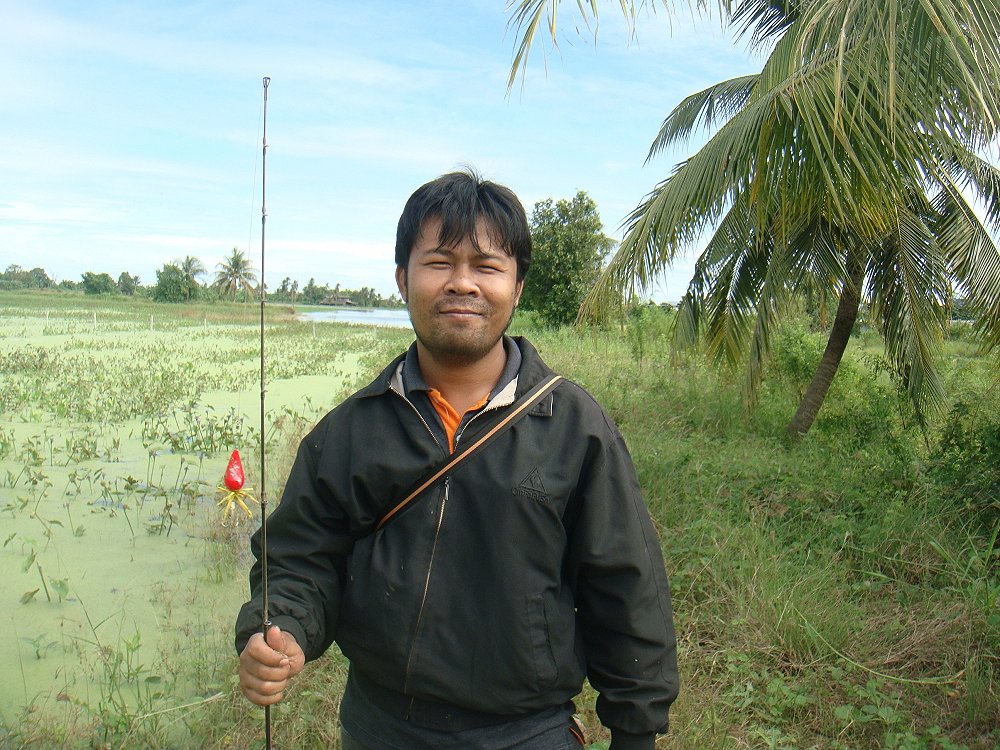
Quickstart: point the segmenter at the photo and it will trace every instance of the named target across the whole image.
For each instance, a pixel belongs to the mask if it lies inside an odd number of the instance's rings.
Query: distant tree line
[[[357,290],[342,288],[339,283],[332,287],[328,285],[317,285],[314,278],[310,278],[307,284],[300,288],[298,281],[285,277],[277,289],[268,292],[268,299],[293,304],[334,305],[387,308],[402,308],[404,304],[397,294],[384,297],[371,287],[365,286]]]
[[[107,273],[84,272],[79,282],[68,279],[57,282],[41,267],[25,270],[18,264],[10,264],[0,275],[0,291],[28,289],[80,292],[90,295],[136,296],[160,302],[179,303],[202,302],[220,299],[232,301],[251,302],[259,299],[260,288],[256,272],[246,254],[237,248],[219,263],[211,279],[202,261],[192,255],[165,264],[157,270],[155,283],[144,286],[138,276],[122,271],[116,280]],[[277,290],[267,290],[269,301],[294,304],[322,304],[388,308],[404,306],[396,294],[384,297],[368,286],[355,290],[343,288],[339,283],[334,286],[320,285],[312,277],[301,289],[298,282],[286,276]]]
[[[0,290],[21,289],[51,289],[59,286],[50,278],[43,268],[34,268],[29,271],[24,269],[19,265],[11,264],[0,276]]]

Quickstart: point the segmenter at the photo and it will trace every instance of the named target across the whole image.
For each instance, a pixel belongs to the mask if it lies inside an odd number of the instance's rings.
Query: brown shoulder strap
[[[485,447],[529,410],[534,405],[550,393],[563,377],[554,375],[527,393],[510,413],[474,442],[461,451],[450,456],[443,464],[429,472],[405,498],[398,503],[381,518],[374,530],[378,530],[419,495],[451,471],[460,463]]]

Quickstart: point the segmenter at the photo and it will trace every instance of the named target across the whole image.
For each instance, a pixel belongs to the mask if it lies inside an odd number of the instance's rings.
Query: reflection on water
[[[411,327],[407,309],[339,308],[332,308],[327,310],[303,312],[298,314],[299,318],[303,320],[340,322],[345,323],[406,328]]]

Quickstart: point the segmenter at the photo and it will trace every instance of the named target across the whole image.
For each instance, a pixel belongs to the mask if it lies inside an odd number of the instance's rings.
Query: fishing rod
[[[265,398],[266,390],[265,367],[265,313],[266,297],[265,274],[265,231],[267,214],[266,207],[266,165],[267,143],[267,97],[270,77],[263,77],[262,150],[262,177],[260,275],[260,494],[261,528],[260,527],[262,578],[262,618],[261,631],[266,642],[267,633],[271,625],[269,618],[268,579],[268,553],[266,520],[267,502],[265,479],[266,460],[265,441]],[[266,750],[271,750],[271,728],[270,705],[264,705],[265,743]]]

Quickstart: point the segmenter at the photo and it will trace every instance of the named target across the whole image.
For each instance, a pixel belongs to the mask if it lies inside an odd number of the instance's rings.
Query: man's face
[[[521,293],[522,282],[517,281],[516,260],[494,243],[483,219],[476,223],[477,250],[469,236],[452,248],[440,244],[441,219],[433,216],[423,224],[412,249],[407,268],[396,267],[396,279],[401,296],[407,303],[412,324],[419,344],[433,357],[443,364],[466,365],[479,361],[498,345],[509,324]]]

